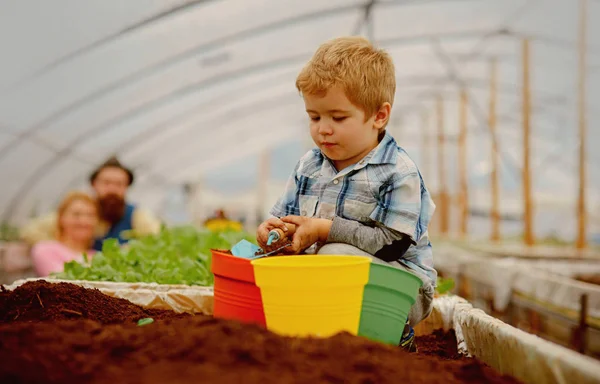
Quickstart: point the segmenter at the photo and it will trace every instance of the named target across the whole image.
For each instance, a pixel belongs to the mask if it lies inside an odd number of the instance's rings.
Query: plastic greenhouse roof
[[[519,193],[522,146],[521,112],[522,38],[531,40],[532,116],[532,170],[536,192],[575,200],[577,188],[577,63],[578,1],[556,0],[394,0],[296,0],[164,1],[154,0],[56,0],[51,2],[22,0],[0,2],[0,44],[3,48],[0,75],[0,221],[21,222],[34,207],[50,208],[68,189],[85,185],[90,170],[114,153],[138,172],[135,194],[147,204],[157,203],[168,188],[197,180],[201,175],[223,166],[243,162],[246,157],[289,142],[308,138],[303,103],[294,86],[295,75],[321,42],[338,35],[363,34],[391,52],[397,68],[397,94],[389,129],[420,165],[432,190],[437,188],[435,165],[421,149],[424,116],[428,117],[429,136],[435,135],[435,97],[443,96],[445,129],[449,137],[448,180],[456,179],[456,150],[451,148],[458,133],[458,98],[460,86],[466,86],[469,96],[469,128],[468,147],[471,185],[487,187],[491,146],[487,117],[491,57],[498,59],[498,132],[503,190]],[[600,154],[594,149],[600,142],[597,120],[600,86],[600,1],[588,0],[588,53],[587,60],[588,180],[589,200],[598,202],[600,187]]]

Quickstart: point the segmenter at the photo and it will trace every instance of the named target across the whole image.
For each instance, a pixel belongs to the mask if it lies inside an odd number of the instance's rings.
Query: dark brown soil
[[[175,317],[143,326],[132,323],[142,315],[147,316],[143,309],[127,302],[101,295],[98,291],[82,289],[68,284],[60,286],[42,284],[44,296],[50,305],[54,290],[80,292],[78,299],[69,298],[62,307],[57,303],[52,304],[57,308],[73,308],[89,319],[59,320],[50,317],[44,322],[4,321],[0,328],[0,383],[150,383],[190,383],[195,382],[218,383],[383,383],[519,383],[514,379],[500,376],[490,368],[474,359],[456,355],[456,344],[451,333],[438,332],[432,336],[418,338],[419,354],[410,354],[397,347],[388,346],[344,333],[326,339],[294,338],[281,337],[257,326],[203,316]],[[104,322],[117,321],[102,310],[98,300],[105,306],[121,314],[124,324],[103,325],[92,317],[96,314],[103,316]],[[10,293],[1,293],[0,317],[5,318],[5,308],[16,310],[15,306],[6,306]],[[34,293],[32,302],[26,301],[24,307],[40,310],[32,303],[38,299]],[[72,307],[78,300],[85,302],[93,309],[87,310],[84,306]],[[134,311],[136,315],[127,315],[125,308]],[[24,287],[27,293],[31,287]]]
[[[600,274],[581,274],[583,275],[579,275],[575,276],[575,279],[584,282],[593,284],[600,285]]]
[[[447,360],[453,360],[466,359],[468,358],[458,353],[457,341],[455,332],[452,330],[445,332],[441,329],[440,329],[433,332],[433,334],[422,336],[416,338],[419,354],[434,356]]]
[[[15,322],[33,322],[70,319],[91,319],[106,324],[136,322],[140,319],[151,317],[157,320],[168,318],[190,316],[185,314],[177,314],[172,311],[165,310],[145,309],[132,303],[128,300],[110,297],[95,289],[88,289],[68,283],[51,283],[41,280],[24,284],[11,291],[6,291],[3,286],[0,295],[0,323]]]

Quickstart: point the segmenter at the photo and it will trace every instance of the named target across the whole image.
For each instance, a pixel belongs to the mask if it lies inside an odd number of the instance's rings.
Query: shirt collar
[[[379,144],[361,160],[352,167],[347,170],[348,171],[353,169],[356,170],[364,167],[368,164],[372,164],[376,165],[381,164],[395,164],[398,154],[397,144],[394,138],[386,131],[384,136]],[[331,169],[332,173],[336,173],[333,165],[327,157],[318,148],[314,148],[314,152],[328,162]]]
[[[366,163],[371,164],[393,164],[396,162],[398,154],[397,144],[393,137],[386,131],[384,136],[380,143],[363,159]]]

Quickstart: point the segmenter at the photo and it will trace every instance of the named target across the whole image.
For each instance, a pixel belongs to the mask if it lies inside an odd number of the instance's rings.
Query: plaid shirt
[[[407,267],[428,276],[435,285],[437,273],[433,267],[433,257],[427,229],[436,206],[433,202],[416,165],[404,150],[398,146],[392,137],[387,132],[380,144],[359,162],[338,172],[330,161],[317,149],[311,150],[300,159],[286,185],[285,191],[270,212],[274,216],[298,215],[331,219],[335,216],[357,221],[368,226],[383,226],[411,237],[413,244],[399,261]]]

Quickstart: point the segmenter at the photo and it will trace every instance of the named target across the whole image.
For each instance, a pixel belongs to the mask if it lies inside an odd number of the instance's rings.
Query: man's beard
[[[124,215],[125,211],[125,203],[124,199],[117,195],[113,194],[109,194],[99,199],[101,217],[110,224],[113,225],[119,222]]]

